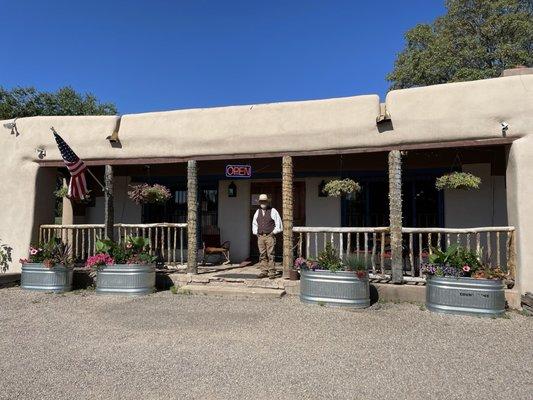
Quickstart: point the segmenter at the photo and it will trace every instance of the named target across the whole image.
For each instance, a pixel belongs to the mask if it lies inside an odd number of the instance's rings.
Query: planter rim
[[[470,277],[459,277],[445,276],[441,276],[427,275],[426,279],[439,280],[447,280],[451,281],[456,280],[454,281],[461,280],[470,281],[491,282],[497,282],[499,283],[504,281],[501,279],[476,278]]]
[[[339,276],[354,277],[360,280],[364,280],[368,279],[368,272],[364,277],[360,278],[357,276],[356,271],[348,271],[340,270],[333,272],[334,271],[324,270],[317,270],[319,269],[314,270],[302,269],[301,271],[300,269],[300,274],[309,274],[326,275]]]
[[[35,268],[37,268],[49,270],[73,270],[73,265],[72,267],[68,267],[62,264],[56,264],[52,267],[47,267],[42,263],[31,263],[27,262],[29,263],[22,263],[22,269]]]
[[[115,264],[111,265],[107,265],[96,267],[96,271],[109,271],[118,272],[122,271],[127,272],[127,271],[144,270],[155,270],[155,264]]]

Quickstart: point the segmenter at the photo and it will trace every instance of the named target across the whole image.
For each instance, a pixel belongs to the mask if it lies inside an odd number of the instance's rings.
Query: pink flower
[[[25,264],[29,262],[27,259],[23,258],[22,258],[18,261],[22,264]]]
[[[462,269],[464,272],[470,272],[471,269],[470,266],[466,265],[464,265]]]
[[[109,265],[113,265],[114,263],[114,259],[109,255],[105,253],[98,253],[93,256],[89,257],[86,262],[86,267],[89,268],[97,266]]]
[[[38,250],[36,248],[30,247],[30,255],[34,255],[38,254]]]

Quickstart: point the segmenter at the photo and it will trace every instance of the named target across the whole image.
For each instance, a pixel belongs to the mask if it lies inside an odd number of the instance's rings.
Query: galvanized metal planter
[[[105,266],[98,270],[97,275],[96,288],[96,292],[100,294],[112,294],[143,295],[151,293],[155,290],[156,273],[154,265],[124,264],[115,264],[117,265]]]
[[[427,309],[435,312],[458,314],[465,314],[483,316],[496,316],[505,313],[505,287],[503,281],[499,280],[479,279],[464,277],[457,278],[453,277],[433,277],[427,278],[426,295],[426,305]]]
[[[370,298],[368,277],[362,278],[358,278],[355,272],[341,271],[339,272],[302,270],[300,280],[300,300],[306,303],[355,308],[367,308],[370,304]]]
[[[62,265],[56,265],[51,268],[49,268],[39,263],[27,263],[22,264],[21,279],[21,288],[31,290],[45,291],[58,293],[72,290],[72,279],[73,273],[72,269],[67,268]]]

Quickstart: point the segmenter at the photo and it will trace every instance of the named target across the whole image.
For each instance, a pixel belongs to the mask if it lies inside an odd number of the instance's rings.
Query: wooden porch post
[[[105,165],[105,173],[104,180],[105,184],[104,203],[104,209],[105,217],[104,215],[105,231],[105,236],[107,239],[114,240],[114,207],[113,186],[114,182],[113,167],[110,165]]]
[[[291,156],[284,156],[282,160],[282,185],[283,231],[283,277],[288,278],[290,273],[290,269],[293,263],[293,165]]]
[[[389,206],[391,255],[392,283],[402,283],[403,279],[403,266],[402,243],[402,188],[401,165],[401,152],[398,150],[389,151],[388,159],[389,169]]]
[[[197,162],[194,160],[189,160],[187,166],[187,188],[188,192],[187,205],[187,234],[188,242],[187,271],[188,273],[197,274],[197,225],[198,201]]]

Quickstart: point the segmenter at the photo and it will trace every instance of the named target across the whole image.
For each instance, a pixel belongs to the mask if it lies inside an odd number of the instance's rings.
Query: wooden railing
[[[457,229],[451,228],[402,228],[403,240],[402,258],[405,281],[425,281],[424,277],[420,272],[422,264],[427,261],[434,248],[445,249],[454,243],[475,251],[480,255],[484,263],[492,267],[499,267],[508,272],[511,280],[516,276],[515,228],[511,226]],[[315,259],[328,241],[332,243],[341,258],[348,252],[360,254],[368,263],[370,270],[370,277],[377,279],[390,279],[390,268],[391,252],[389,227],[296,227],[292,229],[297,236],[297,253],[299,257]]]
[[[339,253],[341,259],[347,253],[356,253],[361,255],[369,266],[373,274],[385,275],[386,265],[390,257],[390,249],[386,248],[389,240],[389,227],[327,227],[294,227],[292,231],[298,235],[297,249],[298,247],[298,256],[311,259],[315,259],[328,242],[332,244]]]
[[[150,253],[157,256],[160,260],[167,264],[183,264],[186,253],[184,246],[186,242],[186,223],[164,223],[142,224],[119,224],[114,224],[115,230],[115,237],[118,243],[122,243],[127,236],[142,236],[148,239],[150,246]],[[97,240],[104,237],[104,224],[75,224],[71,225],[41,225],[39,232],[39,242],[49,241],[53,237],[60,239],[65,243],[70,246],[72,254],[76,259],[82,261],[96,253],[96,244]]]
[[[476,251],[480,256],[483,262],[492,267],[499,267],[508,272],[512,280],[516,275],[515,227],[510,226],[503,226],[499,227],[486,227],[458,229],[454,228],[403,228],[404,258],[404,266],[407,271],[408,278],[422,278],[420,271],[421,264],[427,261],[434,248],[445,249],[454,244]]]

